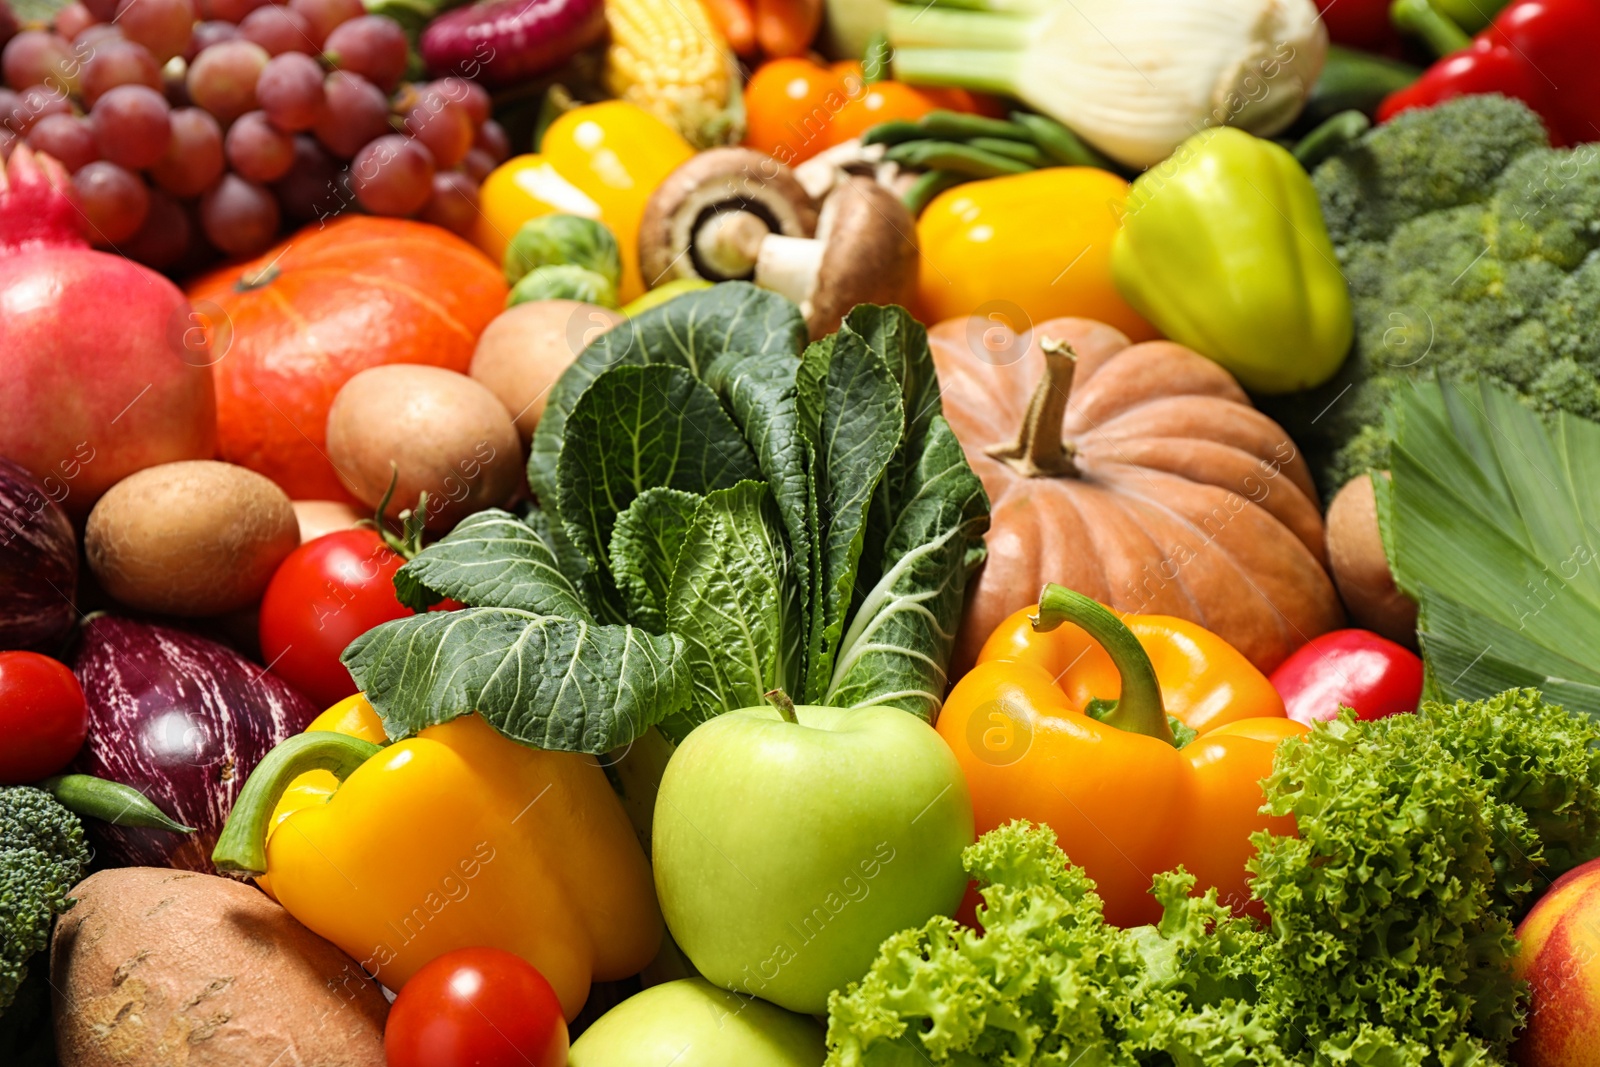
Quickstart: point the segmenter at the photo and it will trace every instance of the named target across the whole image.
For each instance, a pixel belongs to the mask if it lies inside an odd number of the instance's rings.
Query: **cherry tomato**
[[[429,962],[406,983],[392,1007],[384,1033],[387,1067],[565,1067],[570,1039],[559,1001],[548,981],[524,959],[498,948],[474,947],[451,951]]]
[[[261,601],[259,634],[263,657],[269,668],[323,708],[359,691],[339,657],[351,641],[379,624],[413,614],[395,596],[392,578],[405,561],[373,528],[357,528],[330,533],[301,545],[278,567]]]
[[[787,165],[795,165],[817,153],[828,144],[826,132],[834,117],[847,103],[848,97],[843,80],[838,72],[801,58],[776,59],[763,65],[754,73],[745,89],[747,124],[746,145],[768,154]]]
[[[839,110],[827,132],[827,140],[830,147],[859,136],[867,130],[881,123],[893,120],[915,121],[930,112],[937,109],[936,105],[915,88],[896,82],[877,82],[869,85]]]
[[[29,651],[0,651],[0,786],[31,783],[58,773],[72,760],[85,740],[88,726],[88,711],[85,696],[76,678],[65,665],[46,656]]]

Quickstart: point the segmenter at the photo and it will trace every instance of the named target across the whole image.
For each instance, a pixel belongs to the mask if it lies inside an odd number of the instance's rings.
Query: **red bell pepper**
[[[1336,718],[1340,707],[1351,707],[1361,721],[1416,711],[1423,687],[1423,664],[1417,654],[1373,632],[1355,629],[1345,629],[1324,634],[1298,649],[1274,671],[1269,680],[1284,702],[1288,718],[1307,724]]]
[[[1519,0],[1506,6],[1485,31],[1470,39],[1426,0],[1395,0],[1394,19],[1403,29],[1417,34],[1445,56],[1413,84],[1390,95],[1378,110],[1380,123],[1410,108],[1429,107],[1456,96],[1495,92],[1522,100],[1543,118],[1555,145],[1567,145],[1600,139],[1600,0]]]
[[[1390,51],[1399,44],[1399,35],[1390,18],[1390,0],[1315,0],[1332,41],[1347,46],[1378,52]]]

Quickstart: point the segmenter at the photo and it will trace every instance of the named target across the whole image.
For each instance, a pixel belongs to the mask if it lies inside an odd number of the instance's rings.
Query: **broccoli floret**
[[[1549,146],[1545,130],[1538,117],[1521,103],[1490,94],[1460,98],[1434,108],[1404,112],[1317,168],[1314,178],[1333,243],[1388,240],[1397,225],[1422,214],[1489,199],[1491,185],[1512,161],[1528,151]]]
[[[90,859],[81,821],[47,793],[31,787],[0,788],[0,1014],[10,1006],[27,972],[29,959],[47,946],[54,917],[71,906],[70,890],[84,877]]]
[[[1320,166],[1313,175],[1333,242],[1350,287],[1355,325],[1353,352],[1335,379],[1315,391],[1264,403],[1306,450],[1325,493],[1332,493],[1352,476],[1387,462],[1388,445],[1382,415],[1397,386],[1422,376],[1467,382],[1483,377],[1509,386],[1540,412],[1563,410],[1590,417],[1600,414],[1600,153],[1592,146],[1553,150],[1538,117],[1518,101],[1487,95],[1463,97],[1433,108],[1407,111]]]

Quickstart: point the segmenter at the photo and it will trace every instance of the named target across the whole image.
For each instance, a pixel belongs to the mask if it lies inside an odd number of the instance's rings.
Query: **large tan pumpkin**
[[[987,561],[972,585],[955,657],[955,676],[971,665],[987,636],[1006,616],[1035,601],[1044,582],[1058,582],[1125,612],[1174,615],[1195,621],[1225,638],[1267,672],[1307,640],[1342,624],[1342,607],[1325,568],[1324,528],[1310,473],[1296,446],[1278,425],[1255,409],[1227,371],[1185,347],[1161,340],[1132,345],[1121,331],[1091,320],[1066,318],[1041,323],[1025,336],[983,319],[952,319],[929,331],[947,417],[994,504]]]

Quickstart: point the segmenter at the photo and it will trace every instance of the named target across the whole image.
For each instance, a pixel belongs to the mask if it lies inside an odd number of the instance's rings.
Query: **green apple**
[[[669,761],[658,795],[653,824],[653,858],[657,891],[668,928],[695,968],[717,985],[803,1013],[825,1013],[829,992],[863,976],[885,937],[939,914],[954,914],[967,885],[960,852],[975,839],[971,798],[957,761],[937,732],[918,717],[891,707],[856,708],[799,707],[783,713],[768,707],[733,711],[703,723],[687,736]]]
[[[815,1019],[791,1013],[759,999],[739,996],[699,978],[679,980],[648,988],[611,1009],[580,1036],[570,1049],[567,1067],[820,1067],[825,1058],[824,1033]]]

